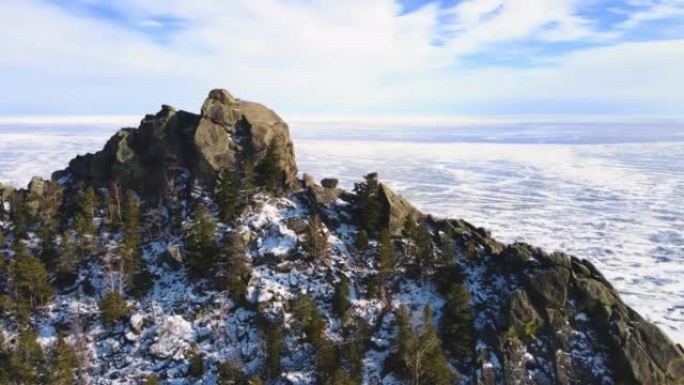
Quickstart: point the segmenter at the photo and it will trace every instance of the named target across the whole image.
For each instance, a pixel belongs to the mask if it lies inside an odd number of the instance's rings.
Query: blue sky
[[[684,0],[630,0],[626,1],[574,0],[471,0],[467,1],[377,0],[132,0],[6,0],[0,3],[0,40],[4,46],[0,62],[0,116],[91,115],[138,114],[155,111],[162,102],[195,111],[210,88],[225,87],[239,97],[263,102],[286,116],[362,116],[563,115],[603,114],[618,115],[682,115],[684,104]]]

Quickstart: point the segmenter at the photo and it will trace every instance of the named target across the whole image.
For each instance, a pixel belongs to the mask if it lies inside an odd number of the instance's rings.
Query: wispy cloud
[[[684,74],[684,36],[660,40],[649,35],[659,20],[684,19],[684,1],[652,1],[628,2],[603,10],[597,3],[573,0],[466,0],[451,6],[431,1],[405,11],[401,3],[390,0],[309,1],[245,0],[224,1],[212,0],[121,0],[114,2],[99,0],[7,0],[0,4],[0,36],[4,49],[0,61],[0,114],[112,114],[152,110],[162,101],[193,109],[209,87],[228,87],[238,96],[261,100],[281,111],[297,114],[409,114],[623,112],[658,113],[681,110],[684,105]]]

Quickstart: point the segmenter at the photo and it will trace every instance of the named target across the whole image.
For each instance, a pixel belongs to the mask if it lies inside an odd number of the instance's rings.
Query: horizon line
[[[629,114],[625,115],[609,114],[512,114],[490,115],[353,115],[292,115],[282,114],[283,119],[289,124],[352,124],[356,123],[371,124],[423,125],[428,124],[442,125],[459,124],[480,124],[484,125],[493,124],[536,123],[632,123],[662,121],[676,123],[684,123],[684,114],[673,115]],[[86,124],[119,125],[127,127],[137,127],[143,119],[138,115],[10,115],[0,117],[0,124],[53,125]]]

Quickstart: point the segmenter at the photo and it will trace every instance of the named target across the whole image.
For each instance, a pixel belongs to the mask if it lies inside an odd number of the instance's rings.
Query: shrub
[[[125,300],[118,292],[109,292],[102,298],[98,304],[102,321],[105,326],[111,326],[123,320],[128,317],[129,310]]]
[[[188,368],[187,373],[190,377],[197,378],[201,377],[204,371],[204,362],[202,357],[196,350],[192,350],[189,354],[188,359]]]

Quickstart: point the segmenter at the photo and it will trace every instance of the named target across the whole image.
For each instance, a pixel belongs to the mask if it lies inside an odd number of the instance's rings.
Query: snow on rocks
[[[144,320],[144,316],[140,313],[134,313],[130,318],[129,322],[132,328],[136,333],[140,333],[142,331]]]
[[[185,358],[185,351],[190,347],[190,343],[193,342],[195,335],[191,323],[187,321],[180,315],[174,315],[167,318],[159,329],[155,340],[156,342],[150,346],[149,351],[153,356],[164,358],[172,358],[178,360]]]

